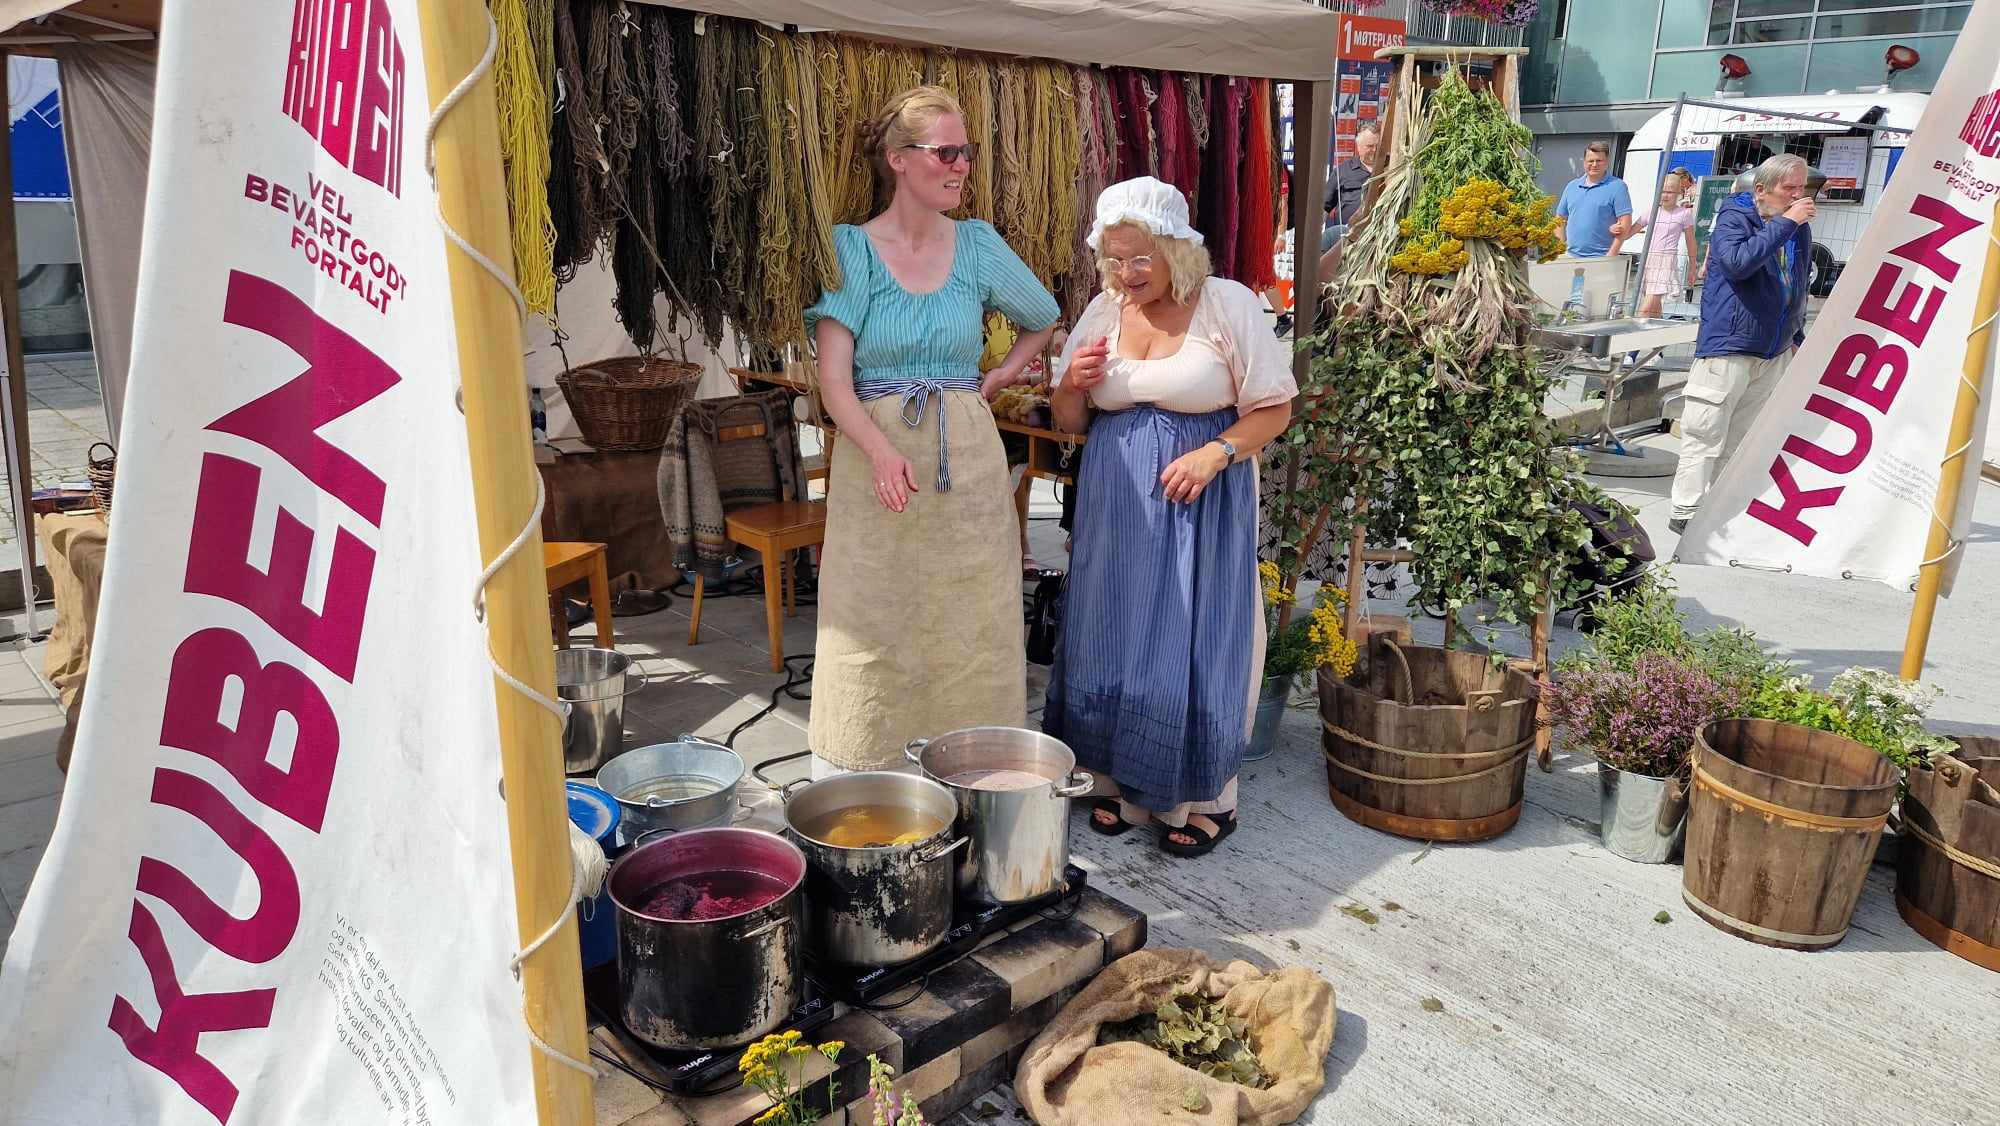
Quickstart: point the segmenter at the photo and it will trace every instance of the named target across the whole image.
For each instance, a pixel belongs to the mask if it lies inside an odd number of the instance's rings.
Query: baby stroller
[[[1572,497],[1567,507],[1583,516],[1590,528],[1591,540],[1566,567],[1572,579],[1589,586],[1587,592],[1559,609],[1558,613],[1572,613],[1572,625],[1581,633],[1593,632],[1600,607],[1640,578],[1657,558],[1649,537],[1631,511],[1613,501],[1609,509]]]

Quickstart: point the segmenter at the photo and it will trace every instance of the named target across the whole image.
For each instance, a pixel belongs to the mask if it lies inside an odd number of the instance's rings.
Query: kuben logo
[[[2000,151],[2000,89],[1980,97],[1974,104],[1959,135],[1962,140],[1981,156],[1991,157]]]
[[[283,98],[283,111],[316,139],[325,150],[348,169],[399,196],[402,164],[405,75],[404,55],[389,16],[386,0],[296,0]]]

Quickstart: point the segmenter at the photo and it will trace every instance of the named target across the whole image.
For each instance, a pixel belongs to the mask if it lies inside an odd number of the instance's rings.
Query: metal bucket
[[[1618,770],[1600,763],[1598,776],[1600,792],[1601,839],[1606,848],[1618,856],[1640,863],[1664,863],[1671,860],[1682,844],[1685,831],[1688,796],[1685,781],[1678,778],[1660,778]]]
[[[1069,799],[1089,792],[1094,783],[1090,774],[1075,771],[1075,755],[1066,744],[1041,732],[1003,727],[982,727],[951,732],[931,740],[915,739],[906,747],[906,758],[920,766],[925,777],[946,787],[957,804],[956,832],[972,842],[957,862],[957,885],[961,893],[978,901],[1001,904],[1024,902],[1058,890],[1068,858]],[[954,781],[972,771],[1015,770],[1042,778],[1042,784],[1009,789],[980,789]]]
[[[780,1027],[801,1002],[805,981],[800,945],[804,916],[802,886],[808,869],[802,851],[781,836],[751,829],[715,828],[678,834],[633,848],[611,870],[606,886],[618,913],[618,968],[621,1014],[633,1035],[657,1047],[678,1050],[733,1048]],[[666,881],[713,872],[759,872],[785,884],[787,890],[773,901],[741,914],[706,920],[672,920],[645,912],[647,896]]]
[[[556,651],[557,698],[568,706],[563,735],[565,773],[574,774],[591,772],[622,751],[624,735],[622,717],[624,697],[637,688],[627,689],[626,682],[632,659],[614,649],[569,648]]]
[[[730,749],[683,734],[677,742],[648,745],[617,756],[597,772],[596,785],[614,796],[623,812],[621,831],[626,842],[636,842],[645,833],[660,831],[683,831],[721,824],[733,818],[738,811],[737,792],[747,770],[742,758]]]
[[[956,805],[949,791],[935,782],[905,773],[859,771],[810,782],[787,794],[786,824],[807,858],[808,943],[816,956],[841,965],[877,967],[896,965],[923,956],[942,944],[953,923],[954,873],[950,855],[968,842],[954,833]],[[843,847],[815,839],[800,828],[827,814],[855,806],[884,806],[914,809],[938,820],[942,827],[922,840],[874,847]]]
[[[1254,722],[1247,750],[1243,756],[1245,762],[1258,761],[1269,757],[1273,752],[1278,731],[1288,704],[1294,677],[1267,677],[1262,680],[1254,715]]]

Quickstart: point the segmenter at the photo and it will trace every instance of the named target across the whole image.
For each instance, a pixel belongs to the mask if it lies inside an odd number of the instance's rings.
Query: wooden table
[[[657,482],[660,450],[636,452],[610,451],[570,452],[539,468],[548,494],[541,526],[544,542],[604,543],[607,574],[614,590],[659,590],[673,586],[680,577],[673,565],[674,548],[661,514]]]
[[[602,543],[545,542],[543,542],[547,591],[552,595],[577,582],[587,582],[597,633],[596,646],[600,648],[616,648],[606,558],[606,545]],[[567,612],[559,608],[554,616],[558,646],[567,648],[570,643]]]

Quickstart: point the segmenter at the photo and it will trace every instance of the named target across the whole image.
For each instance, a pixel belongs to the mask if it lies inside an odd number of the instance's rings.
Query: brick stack
[[[822,1126],[869,1122],[867,1055],[873,1053],[897,1071],[896,1089],[917,1098],[928,1122],[941,1122],[993,1087],[1011,1078],[1029,1042],[1104,965],[1143,946],[1146,936],[1145,915],[1092,888],[1083,893],[1075,914],[1065,919],[1034,917],[991,939],[972,955],[932,975],[924,992],[907,1005],[880,1011],[846,1010],[810,1038],[815,1043],[839,1039],[848,1045],[836,1065],[815,1054],[807,1058],[807,1088],[816,1105],[824,1109],[825,1079],[831,1074],[837,1085],[836,1104]],[[746,1126],[771,1104],[759,1093],[746,1087],[703,1098],[665,1097],[620,1071],[596,1085],[596,1118],[600,1126]]]

